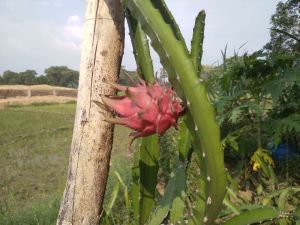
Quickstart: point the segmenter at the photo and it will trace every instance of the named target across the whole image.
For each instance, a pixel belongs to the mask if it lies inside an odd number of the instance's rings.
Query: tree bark
[[[84,38],[82,48],[77,106],[73,134],[69,164],[68,178],[62,201],[58,218],[57,225],[98,225],[103,208],[103,202],[109,168],[109,164],[113,138],[113,126],[103,121],[104,117],[111,117],[110,113],[104,111],[97,106],[93,101],[101,102],[100,94],[109,95],[115,94],[115,90],[104,82],[108,80],[117,83],[123,52],[124,26],[124,15],[120,0],[86,0],[86,11],[84,29]]]

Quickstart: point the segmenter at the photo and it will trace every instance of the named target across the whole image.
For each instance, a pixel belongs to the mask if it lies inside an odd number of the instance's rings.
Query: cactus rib
[[[204,30],[205,24],[205,18],[206,16],[205,11],[202,10],[198,15],[196,18],[194,27],[193,32],[193,36],[191,44],[191,51],[190,56],[192,60],[197,71],[198,76],[200,77],[201,67],[201,63],[203,51]]]
[[[163,0],[151,0],[152,3],[155,8],[158,9],[164,20],[166,24],[169,24],[173,32],[176,39],[184,43],[184,39],[178,25],[175,20],[172,14],[168,8],[166,4]],[[185,50],[187,54],[188,52],[187,47],[185,45]]]
[[[204,222],[205,213],[206,209],[207,197],[207,188],[209,184],[207,180],[207,167],[205,159],[203,156],[205,153],[202,151],[201,146],[200,140],[196,131],[195,130],[195,126],[192,120],[192,116],[191,116],[190,112],[187,112],[187,120],[186,122],[188,127],[191,132],[193,149],[197,156],[196,158],[197,160],[198,166],[200,170],[200,174],[197,185],[198,193],[196,192],[195,204],[194,205],[193,211],[194,217],[193,215],[190,221],[192,221],[198,225],[202,225]]]
[[[130,15],[130,11],[126,10],[126,16],[129,29],[129,32],[134,52],[135,59],[138,66],[138,69],[143,79],[150,83],[154,83],[155,81],[154,73],[151,58],[150,51],[148,43],[148,40],[145,34],[141,28],[141,25]]]

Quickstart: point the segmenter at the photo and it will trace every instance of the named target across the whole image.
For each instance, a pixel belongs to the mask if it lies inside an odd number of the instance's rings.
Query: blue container
[[[274,148],[271,150],[272,158],[275,160],[282,160],[287,158],[291,158],[295,156],[297,154],[295,149],[291,146],[285,143],[281,143],[276,147],[278,148]]]

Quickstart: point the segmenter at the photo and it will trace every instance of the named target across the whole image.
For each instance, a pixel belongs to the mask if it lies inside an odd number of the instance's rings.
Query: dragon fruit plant
[[[191,46],[191,50],[187,49],[184,39],[173,17],[163,0],[123,0],[132,44],[140,78],[140,83],[132,87],[112,84],[117,90],[124,92],[123,96],[102,97],[102,102],[116,113],[117,118],[107,118],[108,122],[126,126],[134,130],[131,134],[133,139],[141,137],[134,152],[134,164],[132,168],[131,205],[130,214],[133,214],[133,220],[129,223],[136,225],[185,224],[193,225],[214,224],[223,206],[223,201],[226,191],[226,176],[223,152],[221,146],[220,129],[214,118],[214,109],[209,99],[201,74],[201,64],[204,30],[205,12],[201,11],[196,18]],[[179,124],[177,145],[178,155],[174,163],[172,173],[162,196],[158,195],[156,189],[160,155],[159,138],[171,126],[177,127],[177,123]],[[161,62],[168,74],[169,80],[173,88],[161,86],[156,82],[148,43],[149,38],[153,49],[158,53]],[[276,217],[278,214],[268,209],[256,212],[252,218],[242,213],[229,224],[248,224]],[[191,154],[195,155],[200,172],[198,175],[197,190],[189,195],[187,191],[188,181],[188,176],[187,172]]]
[[[178,143],[178,158],[174,164],[173,172],[174,176],[170,178],[165,189],[165,194],[157,199],[156,191],[159,155],[159,142],[154,135],[142,139],[139,149],[138,155],[133,172],[133,212],[136,224],[141,225],[147,224],[151,225],[160,224],[170,215],[168,224],[186,223],[199,225],[204,224],[213,224],[221,208],[226,189],[226,177],[223,154],[221,147],[220,131],[214,117],[214,109],[208,98],[205,86],[200,76],[205,12],[201,11],[196,19],[190,52],[187,48],[184,39],[176,22],[163,0],[152,1],[148,0],[124,0],[124,4],[135,56],[141,78],[152,84],[155,83],[151,58],[147,40],[150,39],[153,49],[158,53],[161,62],[167,72],[169,80],[176,93],[183,101],[186,108],[186,114],[180,121]],[[201,184],[198,189],[201,190],[190,206],[186,203],[191,196],[186,196],[187,167],[189,159],[188,155],[195,153],[200,162],[201,175],[199,179]]]
[[[133,138],[144,137],[154,134],[156,134],[160,136],[164,134],[166,130],[172,126],[177,127],[178,118],[183,114],[184,108],[181,103],[183,102],[177,97],[175,92],[170,87],[162,86],[156,82],[153,84],[147,84],[144,80],[140,79],[138,85],[130,87],[117,84],[112,84],[118,91],[122,91],[126,94],[122,96],[114,96],[108,97],[102,96],[103,103],[117,114],[118,118],[107,118],[106,121],[115,124],[123,125],[130,128],[135,131],[130,134]]]

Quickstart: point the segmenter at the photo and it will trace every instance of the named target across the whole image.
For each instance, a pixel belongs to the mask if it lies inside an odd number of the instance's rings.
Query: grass
[[[59,199],[63,191],[66,180],[68,162],[75,111],[75,103],[68,103],[66,104],[42,104],[26,106],[22,106],[6,107],[0,110],[0,209],[0,225],[17,224],[54,224],[55,222],[59,205]],[[113,165],[111,171],[117,170],[122,173],[129,171],[129,167],[124,169],[124,165],[128,165],[127,149],[129,145],[128,130],[122,127],[116,127],[115,132],[115,138],[113,152]],[[114,179],[112,175],[108,184],[108,188],[114,183]],[[123,174],[126,177],[130,177],[130,175]]]
[[[3,225],[55,225],[60,205],[60,195],[56,194],[58,195],[53,195],[44,200],[40,202],[36,202],[27,207],[19,208],[13,213],[9,209],[2,206],[0,209],[0,224]]]

